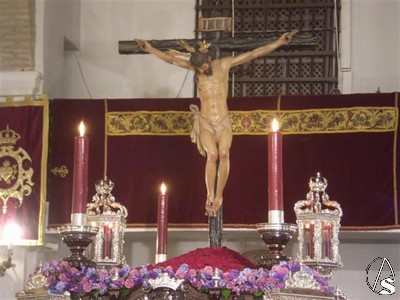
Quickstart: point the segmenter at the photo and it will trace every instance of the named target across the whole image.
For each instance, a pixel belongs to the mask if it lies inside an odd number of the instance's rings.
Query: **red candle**
[[[113,233],[112,226],[110,225],[103,225],[103,258],[111,258],[112,239]]]
[[[324,225],[323,230],[323,237],[325,252],[325,257],[329,258],[329,259],[333,258],[331,256],[331,225],[328,223]]]
[[[79,127],[80,135],[75,137],[74,144],[74,162],[73,185],[72,210],[72,214],[86,214],[86,210],[88,190],[88,171],[89,149],[89,140],[87,136],[84,136],[85,128],[84,124],[85,123],[81,122]]]
[[[272,123],[272,130],[268,136],[268,197],[269,195],[268,210],[273,211],[283,212],[283,191],[282,168],[282,134],[278,131],[279,125],[275,118]]]
[[[309,226],[308,232],[309,232],[308,249],[308,254],[311,259],[315,258],[314,257],[314,223],[310,223]]]
[[[157,249],[156,262],[160,262],[166,259],[167,250],[168,216],[168,197],[166,193],[166,187],[164,183],[161,186],[160,193],[158,197],[158,208],[157,231]]]

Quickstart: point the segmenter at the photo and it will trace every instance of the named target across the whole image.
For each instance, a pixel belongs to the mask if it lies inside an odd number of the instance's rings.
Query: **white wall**
[[[184,70],[157,60],[149,55],[119,55],[118,50],[118,41],[138,38],[145,39],[157,39],[194,38],[195,14],[194,5],[195,1],[180,0],[148,1],[141,0],[93,1],[82,1],[81,33],[82,37],[80,51],[70,51],[65,53],[62,96],[68,98],[141,98],[164,97],[170,98],[181,97],[191,97],[193,93],[193,76]]]
[[[156,39],[193,38],[195,12],[194,7],[195,1],[181,0],[119,0],[115,1],[105,0],[82,0],[81,13],[81,43],[79,51],[67,51],[58,55],[63,55],[63,72],[51,77],[52,81],[57,78],[59,89],[49,90],[50,98],[60,97],[69,98],[142,98],[162,97],[171,98],[193,96],[193,75],[187,71],[160,61],[148,55],[118,55],[118,41],[137,38]],[[381,92],[400,91],[400,0],[342,0],[341,64],[340,87],[343,93],[367,93],[376,92],[379,86]],[[60,70],[58,62],[56,70]]]
[[[351,93],[375,93],[379,87],[382,92],[392,92],[400,90],[400,41],[399,37],[400,21],[400,1],[396,0],[352,0],[351,3],[351,47],[350,51],[351,55],[352,87]]]
[[[62,96],[64,60],[65,39],[71,42],[69,44],[79,48],[80,40],[81,0],[39,0],[37,7],[39,14],[43,19],[37,21],[40,26],[38,29],[44,31],[39,33],[38,37],[42,37],[43,41],[37,41],[38,44],[43,45],[43,49],[40,49],[42,61],[37,62],[39,66],[42,66],[44,78],[43,83],[43,89],[51,98],[60,97]]]
[[[343,268],[337,271],[330,282],[332,286],[338,286],[351,300],[358,300],[395,299],[399,293],[400,287],[398,283],[398,277],[400,273],[400,252],[399,233],[369,233],[342,233],[340,236],[340,252],[343,263]],[[377,295],[370,290],[366,283],[367,275],[366,270],[369,264],[377,257],[386,257],[391,264],[397,277],[396,278],[395,286],[396,290],[394,295],[388,296]],[[371,278],[372,270],[375,266],[370,268],[370,280]]]

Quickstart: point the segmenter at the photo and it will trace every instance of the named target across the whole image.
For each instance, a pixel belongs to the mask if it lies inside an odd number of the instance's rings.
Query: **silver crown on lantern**
[[[339,252],[339,236],[340,220],[342,216],[342,210],[338,202],[330,200],[328,195],[325,191],[329,182],[318,173],[315,177],[311,177],[309,183],[310,190],[307,195],[305,200],[301,200],[296,203],[294,207],[297,219],[298,231],[299,249],[297,255],[299,261],[316,269],[326,276],[331,277],[334,271],[343,266]]]
[[[125,258],[123,254],[124,234],[126,226],[126,220],[128,213],[126,207],[115,201],[115,197],[111,193],[114,187],[114,184],[110,179],[106,178],[95,183],[96,193],[92,198],[92,202],[87,205],[86,219],[88,223],[99,228],[99,232],[94,239],[92,244],[86,251],[87,255],[99,266],[108,266],[121,265],[125,263]]]

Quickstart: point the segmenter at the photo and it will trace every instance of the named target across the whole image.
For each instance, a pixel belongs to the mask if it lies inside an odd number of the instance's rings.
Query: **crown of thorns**
[[[191,46],[184,40],[177,40],[176,43],[187,51],[188,52],[181,52],[177,50],[171,49],[168,50],[168,54],[169,53],[173,55],[177,55],[190,56],[194,53],[196,52],[195,48]],[[198,51],[202,53],[208,53],[211,43],[207,42],[204,39],[203,41],[199,41],[198,44],[199,46]]]

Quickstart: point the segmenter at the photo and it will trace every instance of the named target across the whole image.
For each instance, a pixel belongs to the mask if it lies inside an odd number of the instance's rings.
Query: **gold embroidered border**
[[[334,133],[367,132],[390,132],[396,130],[398,119],[398,109],[395,107],[349,107],[345,108],[318,109],[279,111],[258,110],[250,111],[231,111],[232,127],[234,135],[263,135],[269,133],[272,119],[277,116],[281,125],[281,130],[283,134],[311,134]],[[107,135],[117,136],[132,135],[188,135],[192,127],[192,113],[181,111],[130,111],[126,112],[108,112],[106,115]]]

